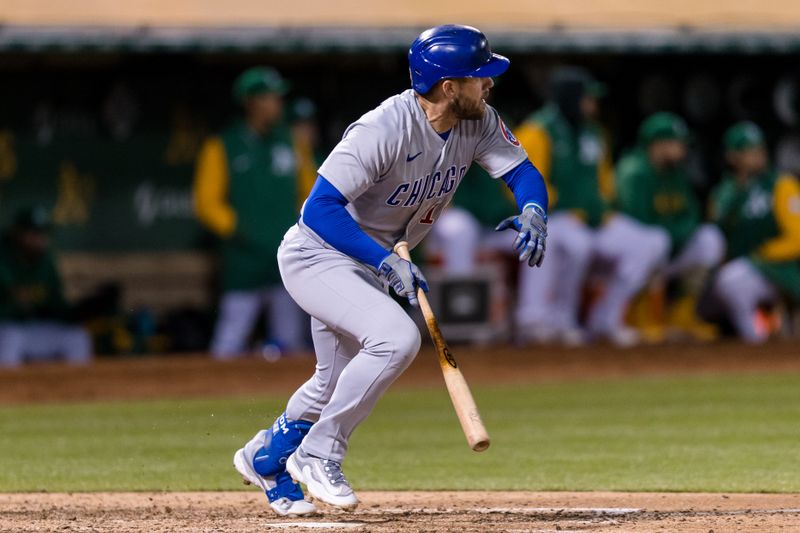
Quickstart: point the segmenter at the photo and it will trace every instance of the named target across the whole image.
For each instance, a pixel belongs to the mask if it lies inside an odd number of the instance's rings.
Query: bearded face
[[[458,95],[449,102],[450,109],[454,116],[460,120],[481,120],[485,111],[485,103],[482,98],[477,100],[464,97],[463,95]]]
[[[450,110],[457,119],[464,120],[482,120],[486,107],[485,99],[489,96],[489,91],[493,85],[491,78],[465,78],[456,80],[457,91],[448,104]]]

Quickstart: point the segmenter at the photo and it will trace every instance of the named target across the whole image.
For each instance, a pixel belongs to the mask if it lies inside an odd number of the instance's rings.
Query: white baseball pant
[[[665,274],[668,279],[680,276],[690,272],[695,269],[712,269],[721,262],[725,254],[726,244],[724,236],[717,226],[712,224],[701,224],[692,235],[687,243],[674,259],[670,261],[665,270]]]
[[[456,206],[452,206],[444,211],[431,230],[430,236],[425,244],[427,250],[440,253],[443,260],[443,269],[447,274],[455,276],[469,275],[475,272],[479,249],[485,249],[505,252],[509,252],[516,235],[513,231],[494,232],[492,228],[484,228],[478,220],[465,209]]]
[[[729,317],[741,338],[747,342],[758,343],[766,340],[764,334],[756,330],[754,322],[754,314],[759,304],[778,301],[779,296],[778,292],[772,283],[767,280],[747,258],[741,257],[724,264],[717,273],[714,285],[714,293],[724,305]]]
[[[252,291],[230,291],[223,294],[210,351],[215,359],[220,360],[232,359],[246,352],[246,342],[254,327],[260,311],[266,307],[267,311],[267,326],[271,339],[276,341],[285,349],[292,351],[302,350],[305,346],[305,321],[302,312],[282,286],[276,286]]]
[[[33,322],[0,322],[0,367],[17,367],[26,361],[40,361],[60,358],[72,364],[87,364],[91,361],[92,347],[91,340],[87,332],[79,326],[71,325],[48,321],[37,321]]]
[[[588,318],[587,328],[594,334],[607,334],[622,326],[626,304],[646,283],[655,270],[667,260],[669,238],[659,229],[646,226],[625,215],[615,214],[600,228],[592,229],[571,212],[560,211],[551,214],[548,223],[547,249],[544,262],[540,268],[522,268],[520,274],[520,287],[516,317],[519,328],[545,327],[558,331],[565,331],[578,327],[578,313],[583,285],[591,262],[597,257],[610,265],[612,273],[600,298],[593,307]]]

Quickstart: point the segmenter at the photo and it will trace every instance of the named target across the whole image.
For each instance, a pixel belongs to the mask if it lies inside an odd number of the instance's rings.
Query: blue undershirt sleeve
[[[348,202],[346,198],[329,182],[323,176],[319,175],[304,207],[302,217],[302,222],[332,246],[341,252],[360,261],[377,268],[390,253],[363,231],[345,208]]]
[[[527,159],[506,173],[501,178],[513,193],[520,213],[528,204],[535,204],[542,208],[546,214],[548,207],[548,195],[546,186],[543,178],[541,174],[530,161]]]

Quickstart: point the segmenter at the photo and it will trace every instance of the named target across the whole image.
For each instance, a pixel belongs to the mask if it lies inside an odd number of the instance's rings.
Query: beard
[[[471,102],[463,98],[459,95],[454,97],[454,99],[450,101],[449,106],[451,111],[455,117],[461,120],[478,120],[482,119],[485,111],[485,105],[483,99]]]

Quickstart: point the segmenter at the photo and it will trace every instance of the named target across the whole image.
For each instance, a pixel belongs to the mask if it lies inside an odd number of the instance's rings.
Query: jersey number
[[[436,206],[432,206],[426,213],[420,221],[420,223],[425,224],[433,224],[435,219],[433,218],[433,214],[436,208]]]

